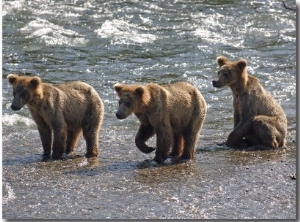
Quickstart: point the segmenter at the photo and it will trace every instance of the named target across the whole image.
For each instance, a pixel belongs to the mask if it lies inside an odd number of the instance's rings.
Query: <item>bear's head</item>
[[[32,77],[19,76],[16,74],[9,74],[7,77],[8,82],[13,86],[13,99],[11,107],[14,110],[19,110],[37,96],[40,96],[41,92],[41,82],[42,82],[40,78],[36,76]]]
[[[247,74],[246,71],[247,61],[243,59],[233,62],[229,61],[226,57],[222,56],[218,57],[217,56],[217,61],[219,68],[218,72],[218,76],[212,81],[213,86],[219,88],[224,86],[228,86],[231,87],[236,84],[240,80]]]
[[[145,87],[141,85],[130,85],[120,84],[118,83],[113,86],[118,95],[119,99],[119,107],[116,116],[119,119],[124,119],[134,112],[135,112],[139,111],[142,106],[146,104],[149,100],[149,94]]]

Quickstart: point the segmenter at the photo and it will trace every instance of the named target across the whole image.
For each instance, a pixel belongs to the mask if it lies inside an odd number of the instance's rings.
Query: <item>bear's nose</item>
[[[116,116],[118,119],[124,119],[124,116],[118,112],[117,111]]]
[[[223,86],[222,85],[218,80],[214,80],[212,81],[213,87],[219,88]]]
[[[11,105],[11,109],[15,111],[19,110],[21,109],[13,104]]]

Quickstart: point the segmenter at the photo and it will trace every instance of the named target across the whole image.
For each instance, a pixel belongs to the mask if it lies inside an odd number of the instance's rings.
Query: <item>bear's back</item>
[[[62,84],[53,85],[57,90],[59,96],[58,97],[61,109],[65,118],[66,122],[71,123],[75,125],[81,125],[83,120],[85,119],[87,115],[101,115],[103,112],[103,104],[98,94],[93,87],[83,82],[77,81],[73,82],[70,82]]]
[[[156,119],[159,115],[165,120],[169,119],[173,128],[184,129],[188,125],[190,121],[194,121],[197,119],[204,119],[206,112],[206,103],[203,97],[198,89],[190,84],[186,82],[179,82],[167,85],[147,84],[148,90],[152,92],[151,99],[152,103],[151,110],[151,117],[152,121]]]
[[[285,118],[285,115],[283,110],[279,103],[277,101],[268,90],[265,89],[258,79],[248,74],[248,78],[249,78],[248,82],[247,93],[246,101],[244,101],[240,102],[242,106],[246,106],[247,104],[251,104],[252,109],[256,109],[256,114],[259,115],[274,116],[278,116],[284,118]],[[240,96],[237,97],[241,100],[243,100],[243,96],[244,92],[242,92]]]
[[[186,82],[179,82],[172,84],[168,85],[164,85],[162,86],[165,90],[169,92],[170,98],[170,99],[175,100],[178,102],[181,101],[185,104],[188,102],[194,103],[195,102],[203,101],[204,100],[200,92],[197,88]]]

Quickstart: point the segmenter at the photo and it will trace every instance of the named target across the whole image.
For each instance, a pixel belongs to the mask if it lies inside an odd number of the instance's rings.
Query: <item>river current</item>
[[[2,214],[4,219],[296,219],[296,13],[283,7],[282,2],[273,0],[193,0],[131,1],[111,0],[107,1],[81,0],[2,0],[3,40],[2,61]],[[115,117],[118,101],[112,86],[116,83],[136,83],[145,84],[151,82],[162,84],[186,80],[199,89],[208,104],[208,111],[197,147],[196,157],[192,162],[180,164],[166,164],[155,166],[146,161],[153,158],[155,153],[143,154],[135,147],[134,138],[139,126],[137,118],[133,115],[122,121]],[[85,141],[81,138],[75,152],[82,157],[61,161],[41,162],[42,147],[37,128],[26,107],[16,112],[11,111],[12,90],[5,77],[10,73],[25,75],[38,75],[46,82],[55,84],[75,80],[85,81],[94,87],[104,102],[105,114],[100,139],[100,157],[93,160],[84,159]],[[232,60],[243,58],[248,61],[248,72],[257,78],[282,106],[287,116],[288,123],[287,146],[279,151],[238,151],[217,145],[225,140],[233,128],[232,94],[229,88],[215,89],[211,83],[217,72],[216,56],[225,55]],[[290,0],[285,4],[295,9],[295,2]],[[155,145],[155,137],[148,142]]]

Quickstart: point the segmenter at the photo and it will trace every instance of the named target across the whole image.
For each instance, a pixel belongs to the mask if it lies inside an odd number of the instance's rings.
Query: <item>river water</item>
[[[281,1],[269,0],[185,0],[140,1],[46,0],[2,0],[3,33],[2,150],[3,218],[10,219],[242,219],[296,219],[296,17],[296,13],[283,7]],[[79,80],[92,84],[105,103],[105,115],[100,138],[100,158],[88,160],[84,158],[85,142],[81,139],[76,150],[81,157],[62,161],[40,162],[42,150],[38,132],[27,108],[14,112],[10,109],[12,90],[5,79],[8,73],[39,75],[45,82],[61,83],[73,80]],[[133,115],[124,120],[119,120],[114,116],[118,106],[117,98],[112,86],[116,83],[167,83],[185,80],[197,87],[203,95],[208,105],[208,111],[198,145],[195,160],[189,163],[154,165],[145,160],[154,158],[154,153],[144,155],[135,147],[134,138],[140,123]],[[287,147],[278,151],[237,151],[216,145],[225,140],[233,127],[232,95],[229,88],[217,89],[210,84],[217,71],[216,58],[219,54],[227,56],[233,61],[244,57],[249,63],[248,72],[258,78],[265,87],[281,104],[288,118]],[[285,3],[294,8],[296,3],[290,0]],[[148,142],[155,145],[155,137]]]

